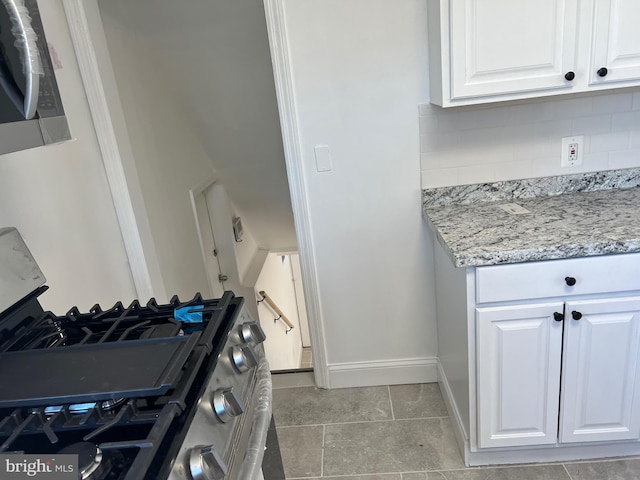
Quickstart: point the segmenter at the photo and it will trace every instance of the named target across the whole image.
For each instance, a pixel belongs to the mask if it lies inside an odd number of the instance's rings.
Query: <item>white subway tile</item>
[[[427,134],[431,132],[435,132],[438,131],[438,118],[435,114],[430,116],[423,116],[419,117],[419,124],[420,134]]]
[[[496,140],[499,144],[512,145],[516,144],[520,145],[522,144],[533,143],[535,136],[534,124],[514,124],[504,127],[496,128]]]
[[[593,114],[601,114],[623,112],[632,110],[633,106],[633,92],[627,92],[623,93],[617,93],[613,94],[597,95],[593,97]]]
[[[578,98],[555,100],[553,104],[555,113],[555,118],[559,119],[580,117],[590,115],[592,112],[592,97],[580,97]]]
[[[495,165],[482,165],[480,166],[476,166],[458,167],[458,181],[460,185],[465,185],[479,183],[487,183],[496,181],[495,172]]]
[[[432,153],[421,153],[420,156],[420,160],[421,170],[434,169],[440,168],[440,163],[436,154]]]
[[[570,173],[569,169],[560,167],[560,161],[549,163],[547,159],[540,159],[539,163],[534,160],[532,162],[533,179],[534,178],[550,176],[566,175]]]
[[[609,152],[600,152],[598,153],[585,153],[583,156],[583,161],[582,165],[576,167],[572,167],[570,171],[578,173],[597,171],[602,170],[607,170],[609,165]],[[561,161],[558,159],[558,163]]]
[[[610,114],[604,115],[597,115],[572,119],[572,126],[571,131],[575,132],[570,135],[587,135],[609,133],[611,129],[612,118]]]
[[[497,126],[508,125],[509,121],[506,107],[493,107],[474,110],[459,110],[440,116],[439,120],[444,130],[465,130],[483,128],[488,128]]]
[[[573,134],[572,125],[572,119],[561,119],[559,120],[555,120],[536,123],[534,127],[535,134],[537,138],[559,138]]]
[[[630,139],[629,148],[633,149],[640,148],[640,130],[635,130],[630,132]]]
[[[640,128],[640,111],[633,111],[629,112],[613,114],[612,119],[612,130],[616,131],[621,130],[635,130]]]
[[[589,145],[587,149],[587,153],[592,153],[605,152],[615,150],[623,150],[628,148],[630,135],[629,132],[612,132],[612,133],[593,135],[589,137]]]
[[[552,102],[546,101],[538,103],[519,105],[515,105],[506,107],[507,111],[507,117],[512,124],[532,123],[536,122],[552,120],[555,115],[554,107]]]
[[[456,131],[451,132],[432,132],[420,136],[421,153],[451,150],[457,148],[460,143],[460,133]]]
[[[435,114],[436,114],[443,109],[442,108],[438,106],[434,105],[430,103],[427,103],[423,104],[418,104],[419,117],[420,116],[427,116]]]
[[[477,129],[465,130],[460,132],[460,146],[464,148],[474,148],[483,147],[490,145],[495,145],[498,141],[497,134],[500,128],[481,128]]]
[[[640,167],[640,149],[629,150],[612,152],[609,155],[609,165],[611,169],[634,168]]]
[[[450,169],[430,170],[423,170],[421,173],[421,182],[422,188],[435,188],[447,186],[454,186],[459,184],[458,179],[458,170],[455,168],[448,168]]]
[[[532,174],[532,167],[530,160],[516,161],[504,163],[495,163],[495,175],[496,181],[515,180],[530,178]]]
[[[441,167],[457,167],[479,165],[489,165],[498,162],[506,162],[512,160],[512,149],[506,148],[502,145],[495,145],[481,148],[482,149],[468,148],[463,148],[442,152],[437,152],[439,162]]]

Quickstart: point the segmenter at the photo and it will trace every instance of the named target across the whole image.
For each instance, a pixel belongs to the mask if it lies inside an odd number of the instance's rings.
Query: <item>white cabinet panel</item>
[[[480,448],[507,446],[555,444],[557,436],[562,338],[562,321],[554,321],[554,312],[561,313],[564,305],[560,302],[530,305],[482,308],[477,308],[477,377],[478,399],[478,439]]]
[[[497,302],[556,297],[566,297],[572,295],[584,295],[604,293],[627,292],[640,290],[640,254],[626,254],[605,256],[591,257],[478,267],[476,271],[476,299],[478,303]]]
[[[560,437],[560,442],[578,442],[635,439],[640,438],[640,382],[638,364],[640,332],[640,296],[632,298],[566,302],[564,366],[562,388],[562,403]]]
[[[574,69],[577,34],[577,0],[465,0],[450,2],[452,62],[452,99],[554,88],[571,88],[572,82],[565,80],[565,74]]]
[[[636,0],[595,0],[594,5],[594,28],[590,75],[590,84],[596,84],[634,80],[640,79],[640,29],[637,24],[640,19],[640,2]],[[603,67],[607,69],[607,75],[602,77],[596,72]]]
[[[430,102],[447,107],[592,91],[640,85],[640,29],[636,26],[640,15],[640,0],[427,0],[429,28],[429,48]]]

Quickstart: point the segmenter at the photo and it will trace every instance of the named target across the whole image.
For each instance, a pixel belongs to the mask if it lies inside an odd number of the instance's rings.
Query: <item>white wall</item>
[[[281,321],[274,322],[275,315],[272,309],[267,305],[266,301],[259,304],[258,309],[260,323],[267,337],[265,344],[265,354],[272,370],[282,370],[299,368],[302,349],[302,343],[300,325],[297,310],[296,299],[291,270],[290,257],[270,253],[267,257],[255,287],[256,292],[265,291],[295,327],[287,334],[288,327]]]
[[[162,279],[167,296],[177,294],[183,297],[191,297],[197,290],[207,294],[210,290],[201,254],[198,234],[189,194],[190,189],[195,188],[214,173],[211,161],[202,148],[202,139],[196,135],[191,114],[162,69],[162,62],[156,57],[163,53],[147,43],[145,38],[126,24],[126,8],[119,2],[100,2],[100,11],[132,150],[138,177]]]
[[[197,120],[192,129],[204,146],[229,194],[242,213],[246,223],[252,226],[253,233],[261,248],[270,249],[296,248],[296,241],[282,145],[263,3],[255,0],[193,0],[187,1],[165,0],[99,0],[102,10],[118,14],[120,23],[137,34],[136,42],[144,38],[161,66],[164,79],[172,79],[183,104]]]
[[[118,300],[127,301],[136,297],[135,291],[90,115],[70,38],[63,8],[59,0],[39,2],[48,42],[54,47],[64,67],[55,72],[74,140],[56,145],[0,156],[0,226],[16,226],[23,236],[46,277],[50,290],[41,297],[44,307],[58,313],[65,313],[71,305],[76,305],[85,310],[97,302],[109,306]]]
[[[557,175],[635,167],[640,166],[640,88],[632,88],[595,95],[563,96],[534,101],[475,107],[444,109],[428,104],[420,105],[420,116],[422,184],[425,188]],[[569,168],[560,168],[561,137],[572,135],[585,135],[583,166]]]
[[[417,105],[428,100],[426,0],[286,0],[285,5],[304,168],[315,252],[320,301],[325,334],[331,386],[363,383],[424,381],[428,363],[437,355],[431,236],[421,216],[420,158]],[[333,171],[316,173],[313,146],[320,144],[329,145],[333,156]],[[365,377],[359,373],[373,370],[380,373]]]

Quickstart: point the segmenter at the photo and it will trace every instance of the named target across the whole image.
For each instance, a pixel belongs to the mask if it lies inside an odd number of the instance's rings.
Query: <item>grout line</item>
[[[569,480],[573,480],[573,478],[569,472],[568,473],[568,469],[567,469],[565,464],[562,464],[563,467],[565,471],[566,472],[569,479]]]
[[[396,420],[393,407],[393,403],[391,395],[390,386],[387,386],[389,398],[391,413],[392,420]]]
[[[397,419],[390,419],[368,420],[359,420],[340,422],[314,423],[307,424],[287,425],[278,425],[276,422],[276,427],[279,428],[308,427],[313,426],[322,426],[329,425],[327,426],[347,424],[369,423],[392,422],[401,422],[406,421],[425,420],[442,419],[451,418],[447,415],[443,416],[425,417],[417,417]]]
[[[322,437],[321,450],[321,468],[320,477],[324,477],[324,461],[325,441],[325,435],[326,429],[324,424],[323,427]]]

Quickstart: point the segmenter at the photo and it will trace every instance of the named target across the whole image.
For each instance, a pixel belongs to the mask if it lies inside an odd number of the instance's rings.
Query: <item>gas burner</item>
[[[60,454],[73,454],[78,455],[79,478],[82,480],[104,480],[108,475],[113,463],[110,455],[106,454],[95,444],[88,442],[80,442],[69,445],[58,452]]]
[[[97,403],[93,403],[87,403],[73,404],[69,406],[69,413],[79,415],[84,414],[97,407]],[[115,399],[103,401],[100,406],[103,411],[112,411],[127,401],[127,398],[118,398],[120,399]],[[64,407],[59,405],[57,406],[50,406],[45,408],[44,411],[45,415],[50,416],[61,411]]]

